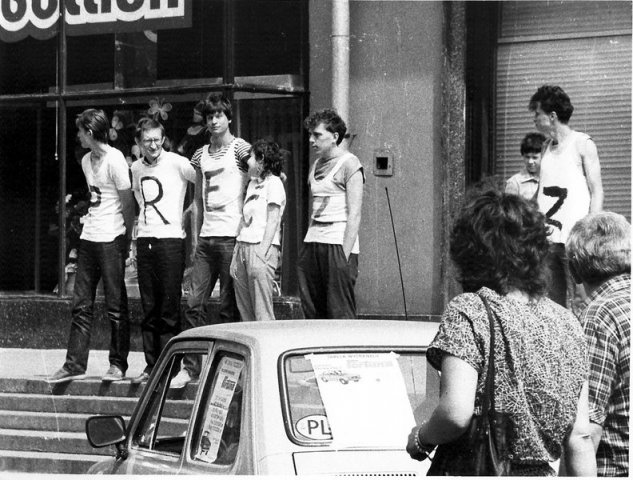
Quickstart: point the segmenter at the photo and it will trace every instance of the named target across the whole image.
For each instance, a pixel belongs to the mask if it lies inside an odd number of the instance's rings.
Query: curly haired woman
[[[275,320],[273,308],[273,280],[280,256],[280,226],[286,202],[286,196],[281,176],[283,158],[278,144],[270,141],[258,140],[253,144],[248,161],[250,180],[244,201],[242,222],[231,264],[230,271],[233,278],[237,303],[242,321]]]
[[[510,475],[549,476],[556,474],[549,464],[564,456],[563,466],[569,475],[596,475],[596,466],[589,434],[586,347],[580,323],[571,313],[545,296],[547,276],[544,260],[548,249],[545,219],[535,207],[520,197],[490,190],[471,199],[462,210],[452,229],[450,254],[457,268],[464,292],[453,299],[444,312],[439,330],[427,353],[428,360],[433,367],[442,371],[439,403],[427,422],[412,429],[406,449],[415,460],[423,460],[434,447],[457,440],[467,429],[474,413],[480,413],[490,348],[490,323],[483,299],[487,301],[495,318],[494,375],[495,410],[510,418],[509,444],[504,456],[511,464]],[[467,468],[467,459],[457,453],[445,475],[473,475]]]

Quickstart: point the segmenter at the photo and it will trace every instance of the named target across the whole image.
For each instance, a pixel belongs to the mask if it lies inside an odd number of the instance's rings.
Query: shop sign
[[[57,34],[60,14],[60,1],[65,11],[66,30],[68,35],[83,35],[165,29],[170,28],[185,28],[191,26],[191,0],[0,0],[0,40],[7,42],[15,42],[29,36],[42,40],[51,38]]]

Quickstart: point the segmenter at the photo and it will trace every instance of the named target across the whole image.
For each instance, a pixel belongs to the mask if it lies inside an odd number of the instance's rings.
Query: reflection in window
[[[225,354],[219,354],[212,369],[213,381],[210,388],[205,394],[201,403],[205,418],[199,424],[199,430],[196,435],[193,445],[193,457],[197,460],[218,465],[228,465],[234,463],[239,445],[244,385],[244,370],[245,362],[241,357]]]
[[[192,382],[182,389],[170,389],[170,383],[173,377],[179,372],[183,354],[179,354],[172,357],[168,366],[163,370],[159,382],[155,385],[139,426],[133,437],[133,445],[149,450],[178,455],[182,452],[187,434],[188,423],[192,413],[195,400],[199,386],[199,382]],[[207,355],[203,355],[203,365]]]

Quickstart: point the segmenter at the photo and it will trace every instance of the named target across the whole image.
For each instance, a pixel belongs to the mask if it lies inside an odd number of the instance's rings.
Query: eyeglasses
[[[164,141],[164,137],[160,138],[146,139],[142,140],[142,142],[144,145],[149,147],[150,146],[154,143],[155,144],[158,146],[162,145],[163,141]]]

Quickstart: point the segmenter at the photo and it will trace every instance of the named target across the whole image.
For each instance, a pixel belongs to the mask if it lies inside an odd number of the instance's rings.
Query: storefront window
[[[37,107],[0,107],[0,224],[3,230],[0,239],[0,290],[39,291],[53,292],[57,284],[59,223],[58,212],[59,186],[59,163],[55,156],[55,108]]]
[[[56,86],[56,62],[57,38],[46,40],[38,40],[29,37],[17,42],[0,42],[0,95],[43,93],[47,93],[51,87]]]
[[[305,25],[307,2],[292,0],[178,0],[142,4],[149,9],[186,5],[186,13],[174,21],[160,16],[145,17],[137,27],[120,19],[99,19],[109,2],[89,10],[90,18],[80,25],[79,10],[72,12],[63,42],[53,30],[35,33],[31,24],[24,32],[5,32],[0,41],[0,196],[0,217],[5,234],[0,242],[0,290],[72,293],[76,254],[87,195],[81,160],[86,151],[77,143],[75,117],[86,108],[102,108],[112,121],[110,143],[123,152],[131,164],[136,158],[133,135],[135,123],[143,116],[159,117],[165,126],[168,140],[164,146],[188,157],[207,140],[205,125],[193,117],[193,106],[211,92],[223,90],[234,102],[233,133],[250,142],[260,138],[274,138],[286,152],[286,191],[288,200],[283,233],[283,260],[276,279],[280,290],[290,294],[296,284],[292,267],[298,254],[305,198],[305,141],[302,123],[305,112],[303,69],[307,47]],[[138,296],[133,250],[126,271],[129,297]],[[57,86],[59,75],[66,68],[66,85]],[[60,198],[67,216],[60,219]],[[186,198],[185,209],[193,197],[193,187]],[[191,259],[190,238],[187,244],[187,261]],[[187,272],[182,290],[187,291]]]

